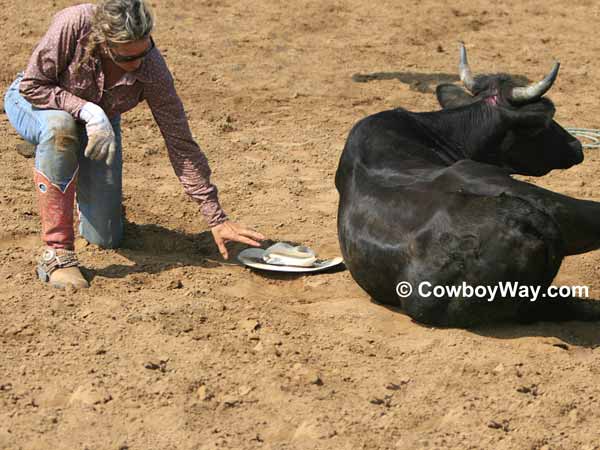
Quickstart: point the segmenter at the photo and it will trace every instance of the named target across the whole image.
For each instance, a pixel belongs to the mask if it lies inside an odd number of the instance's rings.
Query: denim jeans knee
[[[62,188],[70,182],[79,165],[79,153],[81,152],[80,131],[77,124],[71,115],[65,111],[51,110],[47,114],[40,130],[39,141],[36,147],[35,163],[36,169],[46,175],[48,179]]]

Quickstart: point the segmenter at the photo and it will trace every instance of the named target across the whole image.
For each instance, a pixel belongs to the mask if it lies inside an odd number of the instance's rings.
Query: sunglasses
[[[150,36],[150,46],[146,50],[139,54],[135,55],[122,55],[115,53],[108,45],[108,50],[112,59],[116,62],[124,63],[136,61],[143,58],[147,56],[147,54],[155,48],[155,44],[153,40],[152,36]]]

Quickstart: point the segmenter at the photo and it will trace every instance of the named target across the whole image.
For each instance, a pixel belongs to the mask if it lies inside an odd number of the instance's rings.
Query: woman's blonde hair
[[[139,40],[146,38],[152,31],[154,24],[154,16],[148,4],[143,0],[104,0],[97,3],[92,22],[92,29],[85,47],[86,55],[82,60],[87,62],[100,44],[105,43],[109,45],[121,44]]]

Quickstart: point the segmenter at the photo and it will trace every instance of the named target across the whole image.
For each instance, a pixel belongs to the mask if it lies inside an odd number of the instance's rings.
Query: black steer
[[[600,203],[570,198],[512,178],[510,174],[543,175],[554,169],[565,169],[583,161],[582,147],[578,141],[553,120],[555,110],[552,102],[543,97],[556,79],[559,63],[542,82],[521,87],[507,74],[471,77],[465,49],[461,44],[460,76],[469,93],[454,85],[438,85],[437,96],[443,111],[415,113],[400,109],[381,112],[362,119],[351,130],[340,160],[335,181],[339,194],[338,233],[344,260],[356,282],[378,302],[400,306],[416,321],[432,325],[464,327],[488,322],[550,320],[600,320],[600,302],[565,298],[538,298],[519,295],[496,295],[495,300],[452,292],[442,297],[431,295],[435,286],[506,286],[506,282],[540,289],[540,297],[544,295],[558,271],[564,256],[586,252],[600,247]],[[398,295],[395,288],[399,282],[409,282],[413,293]]]

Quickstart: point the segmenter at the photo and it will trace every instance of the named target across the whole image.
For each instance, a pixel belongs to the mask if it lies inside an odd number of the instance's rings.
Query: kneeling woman
[[[80,233],[88,242],[112,249],[120,244],[123,231],[122,202],[122,165],[120,115],[145,99],[165,140],[171,163],[187,194],[199,203],[221,253],[227,258],[226,242],[232,240],[255,246],[264,236],[228,220],[218,201],[217,189],[210,181],[210,169],[206,158],[192,137],[182,103],[176,92],[171,74],[152,38],[153,16],[145,0],[104,0],[97,5],[85,4],[67,8],[56,15],[49,29],[34,51],[24,74],[20,74],[6,93],[4,106],[10,122],[24,139],[36,145],[34,180],[39,202],[44,248],[37,268],[40,278],[56,287],[72,286],[85,288],[88,284],[80,272],[74,250],[73,212],[75,192],[80,216]]]

